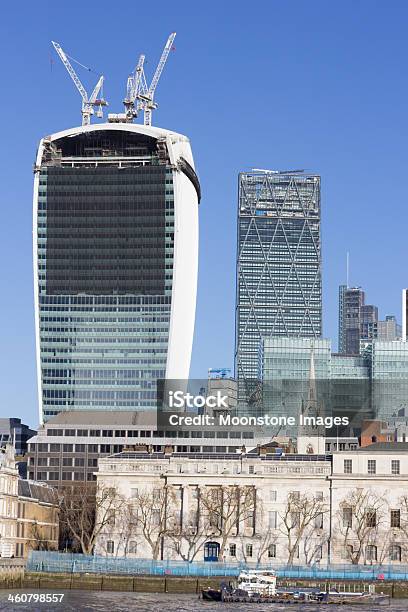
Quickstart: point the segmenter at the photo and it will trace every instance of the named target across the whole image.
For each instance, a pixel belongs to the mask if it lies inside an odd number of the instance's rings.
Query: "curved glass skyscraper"
[[[198,205],[201,193],[187,137],[162,129],[134,124],[105,123],[70,129],[45,138],[40,142],[35,170],[34,193],[34,267],[37,362],[40,420],[45,420],[63,410],[101,409],[112,410],[140,410],[156,407],[156,380],[162,378],[188,379],[195,315],[198,250]]]

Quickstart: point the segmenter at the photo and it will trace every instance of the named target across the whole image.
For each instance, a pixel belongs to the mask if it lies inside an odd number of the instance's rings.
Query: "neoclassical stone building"
[[[305,564],[348,563],[363,564],[408,562],[408,444],[393,443],[327,455],[281,455],[265,447],[238,454],[207,454],[175,453],[168,446],[163,453],[126,451],[100,460],[97,477],[99,490],[112,492],[108,511],[99,510],[99,520],[104,523],[95,548],[95,554],[146,558],[221,561],[245,560],[249,562]]]

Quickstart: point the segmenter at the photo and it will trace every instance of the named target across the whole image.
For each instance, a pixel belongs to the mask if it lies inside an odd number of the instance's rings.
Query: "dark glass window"
[[[165,165],[147,165],[139,167],[120,168],[116,167],[63,167],[49,166],[47,172],[47,209],[46,286],[48,295],[88,293],[93,294],[119,294],[154,295],[163,294],[165,289],[165,221]]]

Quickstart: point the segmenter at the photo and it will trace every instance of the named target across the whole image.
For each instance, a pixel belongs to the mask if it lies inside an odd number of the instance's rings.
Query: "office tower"
[[[16,455],[18,456],[25,455],[27,448],[27,441],[38,432],[21,422],[21,418],[10,417],[12,418],[0,418],[0,447],[4,449],[7,444],[12,444]]]
[[[372,396],[373,408],[376,418],[386,419],[404,409],[408,409],[408,343],[399,341],[374,341],[367,349],[371,364],[372,386]]]
[[[71,129],[48,136],[40,142],[35,170],[34,195],[34,274],[37,362],[40,420],[45,420],[63,410],[140,410],[155,408],[156,380],[162,377],[188,379],[195,315],[198,248],[198,207],[200,188],[194,169],[189,141],[185,136],[154,127],[122,123],[104,123]]]
[[[408,303],[408,289],[403,289],[402,294],[402,339],[404,342],[407,341],[407,335]]]
[[[284,338],[272,337],[263,340],[260,355],[260,361],[262,384],[262,399],[259,414],[283,415],[297,417],[301,407],[307,397],[310,374],[310,364],[313,353],[315,386],[322,416],[349,417],[352,428],[359,428],[362,419],[372,417],[371,394],[371,380],[372,376],[371,355],[359,356],[340,355],[332,352],[330,340],[324,339]],[[286,430],[288,434],[295,435],[295,431]]]
[[[245,402],[253,389],[258,372],[259,345],[262,339],[274,336],[320,338],[322,330],[320,217],[320,176],[298,172],[276,172],[256,170],[239,174],[238,216],[235,360],[235,374],[238,380],[238,403]]]
[[[360,340],[370,340],[377,337],[378,309],[376,306],[365,304],[365,291],[360,287],[354,287],[350,288],[342,284],[339,288],[339,354],[358,355],[360,352]]]
[[[402,332],[401,325],[398,324],[395,315],[387,315],[384,321],[378,321],[377,326],[377,339],[383,341],[389,341],[400,340],[402,336]]]

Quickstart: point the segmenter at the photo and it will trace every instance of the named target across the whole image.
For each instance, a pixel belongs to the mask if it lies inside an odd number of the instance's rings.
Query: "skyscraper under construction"
[[[188,378],[194,326],[198,251],[198,204],[200,192],[188,139],[176,133],[144,125],[117,123],[103,123],[59,132],[42,140],[39,147],[35,171],[34,196],[34,269],[38,383],[41,421],[65,409],[139,410],[155,407],[156,380],[162,378]]]

